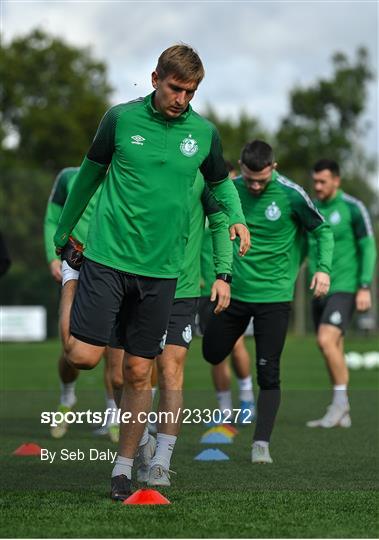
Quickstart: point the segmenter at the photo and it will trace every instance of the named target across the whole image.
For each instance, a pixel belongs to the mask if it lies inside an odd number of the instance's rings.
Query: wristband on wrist
[[[216,279],[219,279],[225,281],[227,283],[231,283],[232,281],[232,275],[227,273],[221,273],[216,275]]]

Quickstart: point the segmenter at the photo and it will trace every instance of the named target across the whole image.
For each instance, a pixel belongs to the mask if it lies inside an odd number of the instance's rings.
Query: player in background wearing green
[[[252,316],[254,317],[254,336],[256,348],[257,381],[260,388],[257,404],[257,421],[253,441],[251,457],[253,463],[272,463],[269,448],[269,443],[280,401],[280,357],[284,346],[294,288],[301,257],[301,238],[305,229],[315,236],[318,248],[317,262],[311,285],[315,296],[325,295],[328,291],[333,249],[333,233],[303,189],[277,172],[272,147],[265,142],[257,140],[246,145],[242,151],[240,164],[242,176],[235,181],[247,223],[253,238],[251,250],[242,258],[234,257],[233,266],[232,298],[229,308],[216,317],[212,316],[207,326],[203,340],[203,351],[205,359],[213,364],[221,363],[231,351],[239,336],[243,334]]]
[[[62,289],[67,308],[61,318],[61,330],[66,354],[72,364],[79,369],[91,369],[97,365],[116,325],[116,335],[125,352],[124,365],[124,389],[121,401],[121,411],[130,413],[130,423],[121,424],[119,450],[111,478],[111,499],[123,500],[131,494],[131,472],[137,448],[148,443],[148,431],[140,415],[151,410],[151,380],[152,361],[159,353],[161,340],[166,331],[189,230],[191,190],[199,168],[216,200],[229,216],[231,240],[240,237],[239,251],[243,256],[250,247],[250,235],[245,222],[237,192],[228,177],[218,133],[213,125],[192,110],[190,103],[204,75],[204,70],[200,58],[192,48],[182,44],[171,47],[162,53],[152,76],[153,94],[113,107],[107,112],[101,122],[93,142],[83,162],[72,190],[66,202],[55,237],[55,243],[65,259],[66,246],[71,232],[98,186],[104,183],[90,223],[86,249],[77,289],[71,279]]]
[[[255,401],[254,399],[250,357],[245,344],[245,338],[243,334],[237,341],[234,346],[230,356],[233,370],[236,376],[239,390],[239,403],[238,408],[242,411],[238,416],[238,421],[242,426],[247,425],[243,422],[247,420],[252,421],[255,417]],[[210,300],[210,296],[211,288],[217,272],[214,265],[211,232],[207,222],[206,224],[201,252],[201,273],[202,279],[201,292],[201,296],[199,300],[199,323],[201,334],[203,335],[208,320],[214,308],[214,304]],[[218,418],[208,424],[211,425],[221,423],[225,415],[230,416],[230,412],[233,408],[231,385],[232,383],[231,372],[226,358],[224,361],[217,365],[211,367],[212,380],[216,391],[216,395],[219,409],[223,415],[217,423]],[[233,180],[239,175],[231,162],[225,161],[229,172],[229,177]]]
[[[372,226],[368,211],[361,201],[343,192],[340,187],[341,182],[339,166],[337,162],[327,159],[321,159],[313,166],[313,178],[316,197],[315,204],[332,229],[335,244],[333,258],[331,278],[331,287],[329,293],[325,298],[313,300],[312,309],[318,344],[325,360],[333,388],[333,396],[331,404],[322,418],[307,422],[307,427],[317,427],[330,428],[338,426],[351,427],[350,408],[347,391],[349,379],[349,374],[344,355],[344,335],[355,309],[361,313],[371,308],[371,298],[370,285],[373,279],[376,256],[376,249]],[[309,237],[308,264],[310,273],[314,272],[317,262],[317,247],[312,237]]]
[[[56,256],[53,238],[65,203],[79,169],[78,167],[70,167],[62,170],[57,176],[50,195],[46,210],[44,222],[44,234],[45,252],[51,275],[57,283],[62,283],[62,260]],[[64,413],[70,411],[77,401],[75,390],[75,383],[80,372],[65,360],[63,349],[58,360],[58,369],[61,387],[60,404],[58,410]],[[98,195],[95,194],[74,230],[73,236],[84,245],[88,232],[89,221]],[[106,408],[117,409],[113,397],[110,368],[105,352],[104,381],[106,392]],[[108,433],[112,441],[117,442],[118,436],[118,427],[110,424],[94,433],[101,434]],[[68,425],[65,421],[50,429],[53,438],[61,438],[67,433]]]
[[[229,226],[228,217],[221,212],[203,178],[199,171],[196,177],[192,191],[189,234],[184,256],[183,266],[178,280],[173,304],[166,334],[161,344],[162,352],[157,358],[159,393],[158,411],[170,411],[175,420],[183,405],[183,386],[185,362],[192,338],[193,327],[200,294],[200,255],[206,215],[208,220],[213,246],[215,274],[210,292],[214,312],[219,313],[229,305],[230,297],[230,284],[233,256],[232,243],[229,237]],[[136,456],[137,481],[153,486],[170,486],[170,463],[180,428],[180,421],[168,421],[158,426],[157,440],[151,434],[147,443]],[[122,376],[119,366],[114,365],[118,374]],[[122,379],[117,386],[122,388]]]

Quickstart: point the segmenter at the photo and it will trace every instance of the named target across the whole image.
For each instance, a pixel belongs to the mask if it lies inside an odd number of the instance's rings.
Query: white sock
[[[253,441],[253,446],[255,445],[259,446],[266,447],[268,448],[269,446],[269,442],[265,441],[261,441],[259,440],[257,441]]]
[[[111,413],[107,416],[107,422],[106,427],[108,428],[113,425],[117,425],[117,413],[118,409],[116,404],[113,398],[108,398],[110,397],[106,396],[106,409],[110,409]]]
[[[157,433],[157,445],[155,454],[151,461],[151,466],[158,465],[162,465],[166,469],[170,469],[170,463],[172,455],[177,438],[176,436],[168,435],[160,433]]]
[[[60,404],[70,408],[74,405],[76,401],[75,388],[75,381],[71,383],[62,383],[61,381],[61,389]]]
[[[232,402],[232,394],[230,390],[226,391],[216,392],[218,402],[219,406],[219,409],[223,412],[226,410],[232,411],[233,407]]]
[[[62,288],[65,284],[65,283],[71,280],[78,280],[79,278],[80,271],[78,271],[72,268],[68,265],[67,261],[63,261],[62,264],[61,270],[62,274]]]
[[[346,406],[349,402],[348,401],[347,389],[347,385],[334,385],[333,390],[333,398],[332,403],[336,405],[342,406]]]
[[[118,476],[123,474],[124,475],[129,479],[131,479],[132,475],[132,470],[133,462],[134,460],[130,458],[126,458],[119,455],[118,455],[116,459],[114,467],[112,471],[112,477]]]
[[[242,401],[254,401],[253,388],[252,380],[252,376],[251,375],[244,378],[239,378],[237,379],[239,388],[239,399]]]
[[[107,396],[106,399],[106,408],[114,410],[113,409],[117,410],[118,409],[116,404],[112,396],[112,398],[111,398]]]
[[[144,429],[144,431],[139,443],[139,446],[143,446],[144,445],[148,442],[149,438],[148,426],[147,428],[147,425]]]

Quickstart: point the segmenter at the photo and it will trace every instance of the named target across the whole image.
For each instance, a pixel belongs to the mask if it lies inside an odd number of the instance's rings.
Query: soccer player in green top
[[[231,351],[235,342],[245,330],[251,317],[254,316],[254,336],[256,348],[257,381],[260,388],[257,404],[257,421],[252,448],[252,463],[271,463],[269,443],[280,401],[280,357],[284,345],[295,282],[301,257],[301,246],[300,239],[305,228],[315,236],[318,248],[317,263],[311,285],[316,297],[328,293],[333,247],[333,237],[330,228],[303,189],[276,171],[276,165],[271,146],[263,141],[256,140],[246,145],[242,151],[240,164],[242,176],[235,181],[247,223],[253,235],[252,248],[244,258],[235,257],[233,264],[232,298],[229,308],[217,316],[212,316],[206,329],[203,341],[204,358],[212,364],[220,363]]]
[[[239,389],[239,408],[241,412],[238,416],[238,423],[244,426],[247,419],[253,421],[255,417],[255,406],[251,368],[250,356],[245,344],[245,338],[243,334],[236,342],[231,354],[231,362],[233,370],[236,376]],[[204,233],[201,255],[201,269],[202,285],[198,313],[200,330],[203,335],[209,318],[214,308],[214,303],[210,299],[211,288],[217,272],[214,265],[211,231],[206,225]],[[217,365],[212,366],[211,373],[218,403],[219,411],[221,411],[208,425],[222,423],[225,417],[229,417],[233,408],[231,385],[232,381],[230,369],[226,358],[225,361]],[[231,162],[225,161],[229,172],[229,176],[233,181],[239,174]]]
[[[53,279],[58,283],[62,283],[62,262],[55,252],[53,238],[66,200],[79,170],[79,167],[68,167],[59,172],[54,183],[47,205],[44,222],[44,239],[46,256]],[[76,402],[75,387],[75,382],[80,372],[67,362],[62,350],[58,363],[58,368],[61,385],[61,391],[59,411],[64,412],[70,411]],[[81,218],[73,231],[73,235],[78,242],[85,245],[90,218],[98,196],[98,191],[92,198]],[[106,408],[115,409],[116,407],[113,397],[109,365],[105,356],[104,382],[106,389]],[[64,421],[52,427],[50,431],[53,438],[62,438],[67,432],[68,424]],[[112,441],[118,440],[118,426],[108,425],[106,429]],[[68,268],[69,277],[77,278],[79,273]],[[67,279],[67,273],[63,281]]]
[[[331,277],[331,287],[328,295],[321,299],[314,299],[312,309],[318,344],[325,359],[333,388],[333,399],[325,415],[320,419],[307,422],[307,427],[317,427],[330,428],[338,426],[351,427],[350,409],[347,391],[349,375],[344,356],[344,335],[355,309],[360,312],[370,309],[371,305],[370,285],[373,278],[376,258],[376,246],[369,214],[363,203],[359,200],[343,192],[340,188],[341,183],[339,165],[335,160],[321,159],[313,166],[313,178],[316,197],[315,204],[332,229],[335,243]],[[310,273],[314,272],[317,262],[317,247],[312,237],[309,238],[308,261]]]
[[[214,126],[192,110],[190,103],[204,75],[204,70],[198,54],[187,45],[176,45],[162,52],[152,76],[153,94],[113,107],[107,112],[101,122],[93,142],[83,162],[62,214],[55,238],[56,247],[61,250],[67,243],[70,233],[97,187],[104,183],[91,220],[84,259],[73,306],[62,313],[61,328],[66,353],[72,364],[81,369],[90,369],[97,364],[111,335],[115,322],[118,327],[117,336],[125,351],[125,383],[121,409],[131,414],[130,423],[121,425],[119,452],[112,474],[111,495],[113,499],[126,499],[131,491],[131,470],[137,447],[144,432],[145,423],[141,422],[139,413],[149,411],[151,406],[150,372],[162,338],[166,330],[188,235],[191,190],[199,168],[216,200],[229,215],[231,240],[240,237],[239,251],[244,255],[250,246],[250,236],[245,222],[237,192],[228,177],[218,134]],[[69,306],[75,295],[69,281],[63,289],[63,296]]]
[[[233,256],[232,243],[229,237],[227,216],[220,210],[202,176],[199,172],[192,189],[191,215],[188,242],[186,246],[182,270],[178,279],[175,297],[170,316],[167,331],[162,343],[162,352],[157,359],[160,389],[158,411],[170,411],[173,415],[171,419],[159,425],[155,450],[155,439],[150,435],[146,449],[142,447],[137,456],[137,480],[152,486],[170,486],[170,462],[180,427],[180,412],[183,402],[182,390],[184,377],[184,367],[187,354],[192,338],[192,332],[200,294],[200,254],[204,229],[205,215],[208,219],[214,248],[214,263],[216,270],[210,293],[215,313],[219,313],[229,305],[230,297],[230,284]]]

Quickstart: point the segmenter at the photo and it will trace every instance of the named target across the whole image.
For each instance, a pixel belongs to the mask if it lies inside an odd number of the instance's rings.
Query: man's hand
[[[372,305],[371,297],[371,293],[369,289],[359,289],[356,295],[355,304],[356,302],[356,307],[357,311],[362,312],[366,311],[370,309]]]
[[[62,279],[62,275],[61,268],[62,264],[61,260],[57,259],[53,259],[49,264],[50,272],[53,278],[56,282],[61,283]]]
[[[330,286],[330,277],[327,273],[321,272],[316,272],[313,277],[311,282],[310,289],[314,291],[314,297],[318,297],[326,295],[328,293]]]
[[[240,244],[239,255],[243,257],[251,246],[250,232],[245,225],[241,224],[235,224],[229,227],[230,236],[230,240],[233,241],[235,240],[237,236],[240,238]]]
[[[216,280],[213,284],[211,291],[211,295],[210,299],[213,303],[217,297],[218,302],[214,310],[214,314],[218,314],[225,310],[229,306],[230,300],[230,285],[224,281],[220,279],[216,279]]]

